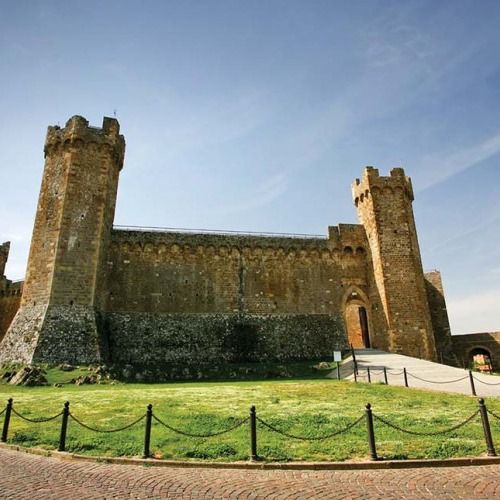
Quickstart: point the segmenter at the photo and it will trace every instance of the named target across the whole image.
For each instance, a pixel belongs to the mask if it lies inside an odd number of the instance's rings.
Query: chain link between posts
[[[358,376],[364,377],[368,375],[369,372],[370,374],[371,375],[381,375],[384,373],[383,370],[379,371],[370,369],[370,370],[366,369],[360,369],[358,371]],[[362,370],[365,372],[363,373],[361,373]]]
[[[500,421],[500,416],[496,414],[490,410],[488,409],[487,411],[491,416]]]
[[[152,417],[155,420],[160,424],[166,428],[178,434],[183,435],[188,437],[199,438],[206,438],[218,436],[223,434],[228,433],[240,427],[251,419],[247,417],[239,421],[232,426],[224,430],[212,433],[200,434],[189,433],[173,427],[168,424],[160,419],[160,418],[153,414]]]
[[[0,412],[0,416],[4,414],[2,413],[5,413],[7,408],[5,408],[1,411]]]
[[[495,386],[496,386],[500,385],[500,381],[499,383],[490,383],[483,381],[479,379],[474,376],[473,377],[474,380],[486,385]]]
[[[107,430],[103,429],[98,429],[90,426],[82,422],[78,419],[71,413],[69,413],[69,417],[79,425],[84,428],[95,432],[102,433],[113,433],[123,431],[128,429],[134,426],[140,422],[146,417],[146,413],[133,422],[124,426],[120,428]]]
[[[419,436],[432,436],[443,435],[457,430],[471,422],[476,416],[480,414],[479,409],[470,416],[462,422],[452,427],[440,431],[432,432],[420,432],[407,430],[402,428],[395,424],[394,424],[375,414],[373,414],[373,418],[378,421],[387,426],[394,429],[407,434]]]
[[[23,415],[16,411],[14,407],[12,407],[12,412],[20,418],[25,421],[32,423],[43,423],[51,421],[56,419],[61,416],[64,413],[62,412],[54,416],[46,418],[41,417],[39,418],[31,419],[27,417],[23,416]]]
[[[325,440],[342,434],[347,432],[353,428],[366,418],[364,415],[343,429],[339,430],[327,435],[318,437],[307,437],[294,435],[278,429],[265,421],[259,417],[255,417],[259,422],[270,430],[279,434],[287,437],[293,439],[307,441],[316,441]]]
[[[433,381],[424,379],[412,374],[409,372],[406,374],[412,377],[423,382],[435,384],[446,384],[459,382],[469,378],[468,374],[464,377],[455,380],[445,381]]]

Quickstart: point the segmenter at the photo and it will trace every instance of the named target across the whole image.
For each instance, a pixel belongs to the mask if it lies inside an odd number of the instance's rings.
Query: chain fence
[[[354,379],[355,383],[360,378],[369,383],[372,383],[372,376],[378,377],[382,374],[384,377],[383,382],[389,385],[389,380],[388,375],[395,376],[404,376],[404,386],[409,387],[408,378],[412,378],[428,384],[444,385],[458,383],[463,381],[469,379],[471,393],[473,396],[477,396],[474,382],[476,381],[487,386],[500,386],[500,381],[496,383],[484,381],[473,374],[472,370],[468,370],[468,374],[459,378],[451,380],[431,380],[421,377],[410,372],[405,368],[401,371],[395,371],[387,369],[386,367],[381,370],[379,369],[371,369],[369,366],[365,367],[360,366],[359,362],[355,361],[353,371]],[[380,378],[376,381],[379,382]]]
[[[203,433],[189,432],[172,426],[153,413],[152,405],[148,405],[147,412],[131,422],[118,428],[106,429],[95,427],[87,424],[76,417],[69,409],[70,403],[66,401],[62,412],[50,417],[29,418],[16,410],[13,406],[12,399],[9,399],[6,408],[0,412],[4,417],[3,431],[1,438],[1,442],[7,442],[9,423],[12,414],[29,423],[37,424],[52,421],[62,416],[58,451],[66,451],[66,439],[68,423],[70,419],[83,428],[94,432],[107,434],[125,431],[145,421],[144,446],[143,458],[152,458],[150,447],[153,421],[171,431],[189,438],[212,438],[229,433],[249,423],[250,437],[250,458],[254,460],[260,459],[257,453],[257,433],[258,425],[270,431],[290,439],[304,441],[321,441],[331,439],[348,433],[366,420],[366,433],[370,460],[378,460],[376,448],[375,430],[374,421],[404,434],[421,437],[429,437],[444,436],[460,429],[471,423],[480,415],[488,456],[496,456],[488,416],[489,415],[500,422],[500,416],[486,408],[483,398],[478,400],[479,409],[463,420],[445,429],[431,430],[424,432],[412,430],[401,426],[373,412],[370,404],[366,405],[364,414],[347,424],[343,428],[337,429],[320,436],[304,436],[285,431],[257,416],[255,407],[251,406],[249,416],[237,420],[230,426],[222,430]]]
[[[500,416],[496,414],[490,410],[488,408],[488,414],[489,414],[496,419],[500,421]]]
[[[497,386],[500,385],[500,381],[499,383],[492,383],[486,382],[474,376],[473,379],[485,385],[493,386]]]
[[[257,416],[257,421],[270,430],[274,432],[292,439],[307,441],[317,441],[329,439],[348,432],[349,431],[356,426],[365,419],[365,416],[363,415],[343,429],[334,432],[324,436],[314,437],[299,436],[285,432],[275,427]]]
[[[69,415],[70,418],[79,425],[84,428],[98,433],[114,433],[123,431],[131,428],[146,418],[146,413],[133,422],[122,427],[114,429],[100,429],[92,427],[82,422],[78,419],[70,412]]]
[[[242,419],[229,428],[223,430],[210,433],[200,434],[190,433],[173,427],[168,424],[155,415],[151,417],[160,424],[171,431],[176,433],[187,437],[198,438],[208,438],[222,435],[230,432],[240,427],[244,424],[249,421],[250,417]]]
[[[473,419],[479,415],[480,411],[481,410],[477,410],[465,420],[447,429],[442,430],[434,432],[420,432],[408,430],[388,421],[382,417],[375,414],[372,415],[374,419],[389,427],[406,434],[418,436],[424,436],[428,437],[442,435],[453,432],[470,423]]]
[[[16,411],[14,407],[12,407],[12,413],[13,413],[24,421],[32,423],[44,423],[49,422],[58,418],[64,413],[62,412],[58,413],[58,414],[51,417],[45,418],[41,417],[32,419],[25,416]],[[5,408],[4,411],[6,410]]]
[[[426,383],[437,384],[443,384],[456,383],[464,380],[469,378],[468,374],[464,377],[458,379],[446,381],[433,381],[425,379],[422,378],[410,373],[411,372],[407,372],[407,376],[408,375],[413,378],[421,381]]]

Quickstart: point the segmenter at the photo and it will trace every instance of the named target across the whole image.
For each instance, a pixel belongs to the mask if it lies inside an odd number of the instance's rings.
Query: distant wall
[[[500,332],[490,332],[488,333],[481,333],[458,335],[454,335],[451,337],[453,346],[454,349],[460,364],[465,367],[468,367],[472,361],[470,353],[475,349],[486,349],[491,355],[491,359],[494,371],[500,371]]]
[[[0,292],[0,341],[2,340],[16,313],[20,306],[22,294],[22,286],[15,286],[13,287],[8,287]]]

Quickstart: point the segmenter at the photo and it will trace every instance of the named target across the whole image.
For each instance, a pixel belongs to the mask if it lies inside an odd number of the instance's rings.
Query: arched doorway
[[[474,347],[469,353],[469,361],[472,367],[473,368],[483,372],[492,372],[492,360],[490,352],[486,349],[481,347]]]
[[[355,290],[350,290],[345,300],[344,317],[347,333],[349,346],[350,345],[355,348],[369,348],[371,345],[370,341],[369,322],[366,305],[366,302],[360,292]]]

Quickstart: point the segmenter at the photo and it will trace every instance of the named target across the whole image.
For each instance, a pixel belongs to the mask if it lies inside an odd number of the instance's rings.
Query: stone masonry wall
[[[20,306],[23,288],[23,281],[13,282],[5,277],[5,269],[8,258],[10,247],[10,242],[7,242],[0,245],[0,342],[1,342],[16,313]]]
[[[457,365],[457,360],[453,350],[451,332],[444,294],[443,283],[442,285],[441,274],[437,271],[433,271],[425,273],[425,278],[428,302],[429,304],[438,360],[446,364]]]
[[[487,332],[485,333],[479,333],[459,335],[455,335],[451,336],[452,344],[460,365],[466,368],[469,367],[472,360],[470,354],[475,349],[486,349],[490,354],[494,371],[500,371],[500,332]]]
[[[123,136],[119,134],[119,125],[116,119],[104,117],[102,128],[92,127],[82,116],[73,116],[63,129],[57,126],[48,128],[45,144],[45,165],[30,249],[26,279],[20,308],[6,333],[0,354],[0,360],[11,360],[29,362],[33,360],[60,361],[87,362],[100,360],[101,356],[96,348],[100,343],[96,341],[101,335],[96,320],[102,286],[105,280],[105,268],[115,204],[119,172],[122,167],[125,145]],[[46,317],[33,314],[41,305]]]
[[[361,182],[359,178],[353,185],[353,198],[358,210],[358,219],[365,229],[370,246],[373,265],[374,283],[379,292],[386,323],[379,328],[385,330],[389,345],[388,351],[435,360],[436,354],[429,308],[412,207],[413,193],[410,179],[406,177],[402,168],[396,168],[392,170],[389,177],[380,177],[377,169],[366,167]]]
[[[3,338],[7,330],[15,316],[20,306],[22,294],[22,282],[13,284],[0,291],[0,343]]]
[[[105,318],[108,335],[108,345],[111,363],[146,364],[166,367],[171,364],[197,365],[210,364],[218,365],[230,362],[257,362],[331,358],[333,350],[346,348],[346,339],[341,315],[284,315],[184,314],[108,313]]]
[[[346,290],[353,285],[366,290],[366,241],[361,226],[330,227],[329,238],[294,238],[217,234],[163,233],[113,230],[109,258],[104,315],[111,359],[124,362],[188,360],[202,358],[220,362],[231,360],[303,359],[323,356],[335,349],[348,346],[342,313]]]
[[[9,253],[10,247],[10,242],[6,242],[0,245],[0,280],[5,279],[5,269]]]
[[[112,235],[112,244],[108,261],[107,300],[105,310],[111,312],[215,313],[337,314],[342,311],[342,301],[346,287],[352,284],[366,286],[365,243],[362,232],[348,234],[348,238],[310,239],[205,234],[159,233],[115,230]],[[346,242],[356,245],[353,250]]]

